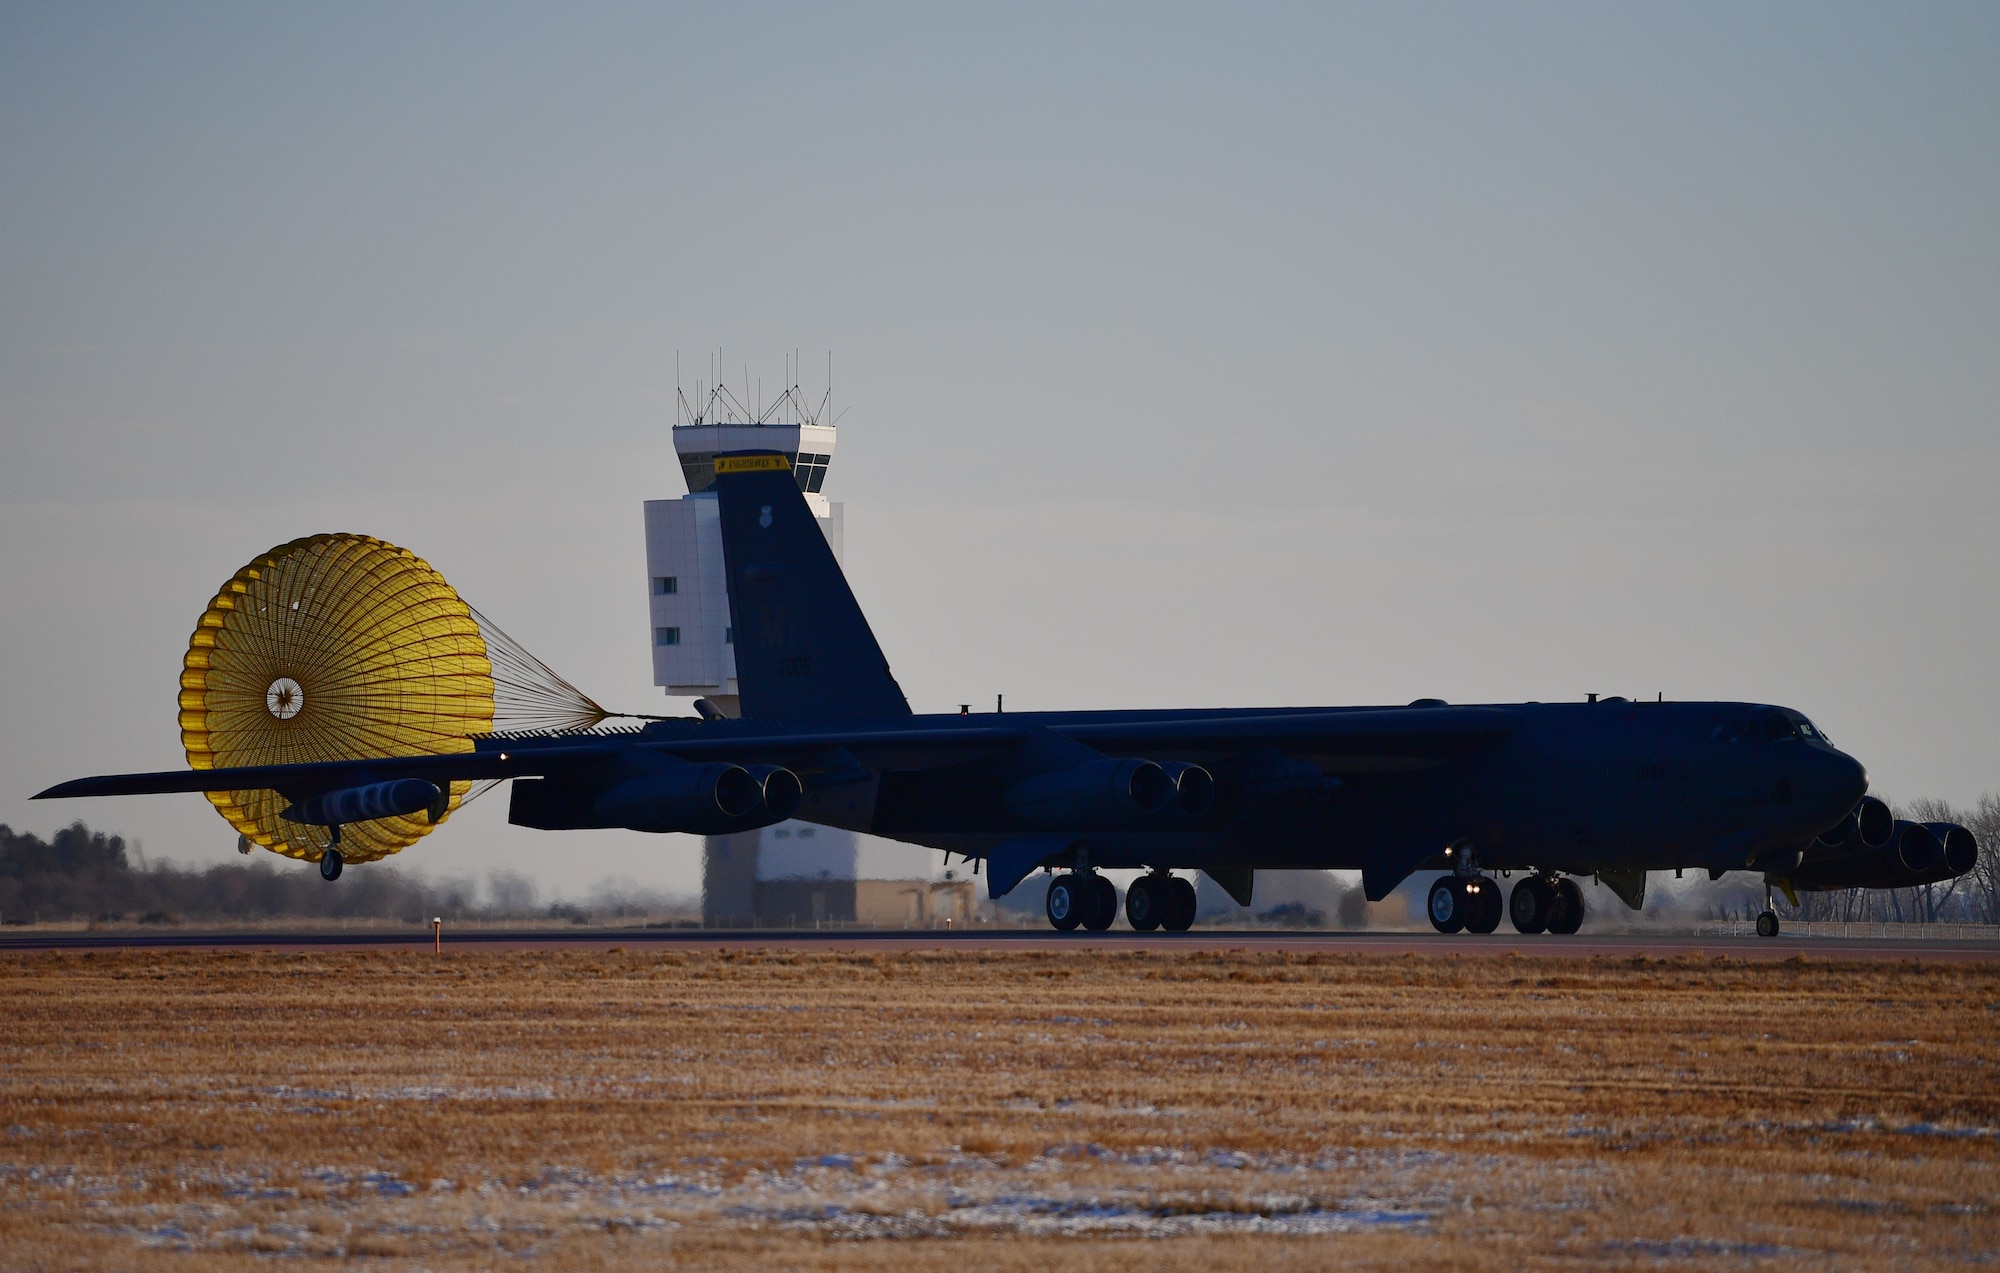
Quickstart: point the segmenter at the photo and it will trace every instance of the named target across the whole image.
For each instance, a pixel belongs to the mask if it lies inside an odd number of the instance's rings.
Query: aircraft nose
[[[1869,780],[1865,767],[1855,758],[1843,752],[1835,751],[1828,756],[1827,773],[1827,787],[1843,813],[1858,803],[1868,790]]]

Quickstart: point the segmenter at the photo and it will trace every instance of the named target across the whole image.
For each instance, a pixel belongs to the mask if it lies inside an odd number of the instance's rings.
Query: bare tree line
[[[449,919],[528,919],[581,921],[665,916],[687,911],[688,900],[621,879],[600,882],[586,901],[541,905],[533,882],[511,872],[490,872],[483,888],[473,879],[432,879],[381,864],[350,872],[336,885],[329,885],[310,867],[286,868],[263,854],[257,860],[199,868],[135,861],[136,847],[119,836],[93,832],[79,821],[45,839],[0,825],[0,924],[79,921],[167,923],[302,918],[426,921],[433,916]]]

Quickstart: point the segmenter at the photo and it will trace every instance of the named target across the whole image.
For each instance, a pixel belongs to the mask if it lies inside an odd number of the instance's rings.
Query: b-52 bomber
[[[195,791],[276,791],[289,819],[331,828],[321,873],[340,874],[339,826],[445,808],[453,782],[511,779],[510,822],[553,831],[594,827],[719,835],[795,818],[915,843],[969,858],[996,899],[1047,870],[1046,917],[1058,931],[1107,929],[1120,907],[1104,869],[1140,869],[1122,907],[1133,929],[1185,931],[1195,918],[1195,888],[1183,872],[1200,871],[1248,906],[1257,870],[1358,870],[1367,898],[1378,901],[1416,872],[1440,872],[1428,889],[1426,913],[1440,933],[1493,933],[1505,912],[1520,933],[1576,933],[1585,915],[1579,877],[1593,877],[1636,910],[1650,870],[1761,873],[1767,892],[1906,887],[1952,878],[1972,868],[1977,845],[1961,826],[1902,821],[1868,791],[1867,771],[1796,710],[1768,704],[1626,700],[1460,706],[1426,698],[1404,706],[914,714],[808,506],[786,454],[741,450],[715,459],[741,717],[716,712],[615,732],[487,735],[452,755],[407,755],[101,777],[60,784],[42,798]],[[1779,921],[1767,907],[1758,932],[1775,936]]]

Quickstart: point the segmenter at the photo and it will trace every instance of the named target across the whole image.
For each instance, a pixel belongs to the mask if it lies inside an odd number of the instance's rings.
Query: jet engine
[[[1917,823],[1894,819],[1888,840],[1879,846],[1866,846],[1858,836],[1836,848],[1817,841],[1799,868],[1789,876],[1796,887],[1809,891],[1827,891],[1851,888],[1892,888],[1911,887],[1953,879],[1971,869],[1978,852],[1975,839],[1965,828],[1949,823]]]
[[[1063,829],[1122,826],[1167,809],[1181,798],[1181,782],[1186,781],[1190,796],[1199,796],[1200,781],[1181,773],[1172,778],[1161,765],[1142,759],[1106,758],[1019,781],[1005,792],[1004,803],[1008,813],[1032,825]]]
[[[1175,789],[1170,804],[1173,812],[1185,818],[1198,818],[1212,810],[1215,797],[1215,782],[1209,771],[1198,765],[1182,762],[1168,762],[1160,767]]]
[[[541,829],[623,828],[655,833],[720,834],[770,825],[796,814],[804,790],[792,771],[774,766],[747,767],[724,763],[695,764],[659,756],[639,772],[622,774],[608,784],[561,778],[515,781],[508,821]]]
[[[1888,844],[1896,829],[1896,820],[1887,803],[1873,797],[1864,797],[1855,808],[1838,823],[1819,835],[1814,848],[1818,850],[1839,848],[1850,845],[1879,850]]]
[[[1939,839],[1942,849],[1942,865],[1949,874],[1945,878],[1956,878],[1970,871],[1976,862],[1978,851],[1977,840],[1967,828],[1956,824],[1939,822],[1923,824]]]

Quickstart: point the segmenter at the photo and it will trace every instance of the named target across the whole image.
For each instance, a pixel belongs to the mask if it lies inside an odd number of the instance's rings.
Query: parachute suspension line
[[[613,719],[662,719],[666,717],[617,712],[601,705],[526,649],[487,616],[468,604],[467,608],[485,640],[492,673],[495,706],[493,732],[561,732],[587,730]]]
[[[521,730],[552,731],[589,729],[614,715],[540,660],[480,611],[467,605],[487,647],[487,655],[492,667],[495,703],[494,730],[498,732]]]
[[[468,793],[459,799],[459,807],[461,808],[505,783],[507,779],[482,779],[473,781]]]

